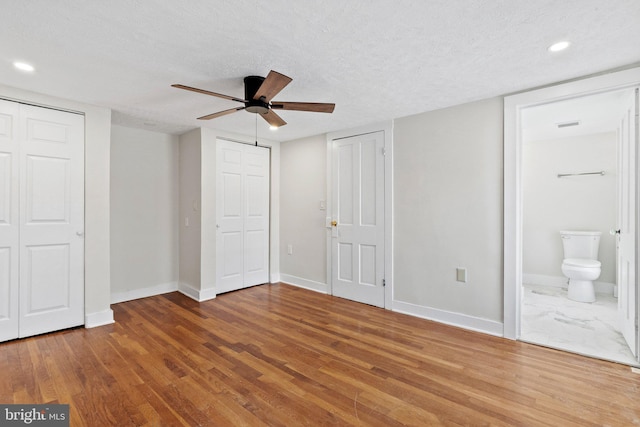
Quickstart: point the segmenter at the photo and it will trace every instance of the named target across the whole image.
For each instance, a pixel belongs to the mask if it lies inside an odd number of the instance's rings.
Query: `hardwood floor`
[[[101,426],[186,425],[190,426],[449,425],[552,425],[557,426],[640,425],[640,376],[624,366],[468,331],[281,284],[260,286],[222,295],[200,304],[178,293],[174,293],[112,305],[117,323],[93,329],[76,329],[0,344],[0,403],[70,403],[71,425]]]

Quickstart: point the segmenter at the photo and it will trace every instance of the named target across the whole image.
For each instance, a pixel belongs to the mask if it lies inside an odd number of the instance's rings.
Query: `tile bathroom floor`
[[[584,303],[568,300],[566,289],[552,287],[524,284],[523,289],[524,296],[521,311],[521,340],[532,343],[634,366],[638,364],[617,327],[617,299],[610,295],[597,294],[595,303]]]

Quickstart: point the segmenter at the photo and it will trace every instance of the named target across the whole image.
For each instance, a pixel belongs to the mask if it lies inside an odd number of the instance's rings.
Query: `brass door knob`
[[[331,225],[334,227],[338,226],[337,225],[337,221],[336,220],[332,220],[334,221],[331,221]]]

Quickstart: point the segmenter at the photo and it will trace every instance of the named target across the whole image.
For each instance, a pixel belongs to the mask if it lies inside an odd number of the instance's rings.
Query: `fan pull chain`
[[[258,114],[256,113],[254,113],[255,117],[255,144],[256,148],[258,146],[257,135],[257,129],[258,119],[257,121]]]

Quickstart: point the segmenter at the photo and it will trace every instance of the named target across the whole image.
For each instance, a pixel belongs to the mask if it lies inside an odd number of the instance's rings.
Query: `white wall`
[[[564,278],[560,267],[563,257],[562,243],[559,234],[559,230],[593,230],[602,232],[599,255],[602,265],[601,282],[615,283],[615,239],[608,231],[616,226],[616,132],[549,140],[523,143],[522,168],[523,202],[523,273],[525,279],[540,276]],[[605,175],[558,178],[557,174],[605,171]]]
[[[220,138],[243,143],[253,143],[253,138],[206,128],[200,128],[179,136],[180,177],[179,192],[180,205],[179,210],[180,259],[179,266],[180,273],[179,290],[194,299],[201,301],[216,297],[216,206],[215,202],[216,182],[216,141]],[[279,282],[279,257],[280,165],[280,143],[260,138],[260,145],[270,147],[271,156],[270,249],[270,270],[271,282]],[[188,218],[189,226],[185,222]]]
[[[178,136],[112,125],[111,136],[111,289],[113,303],[176,290],[178,281]]]
[[[201,260],[201,135],[201,129],[195,129],[179,137],[179,216],[178,220],[179,226],[179,286],[189,295],[199,292],[201,280],[200,270]]]
[[[502,99],[496,98],[394,120],[393,128],[393,156],[394,268],[392,309],[498,335],[502,333],[503,295],[502,266],[502,178],[503,114]],[[283,143],[281,149],[281,258],[282,277],[284,281],[318,290],[326,289],[326,242],[325,213],[317,208],[326,193],[326,137],[320,136]],[[456,282],[456,267],[466,268],[468,273],[467,283]],[[293,255],[287,255],[287,244],[293,244]]]
[[[85,326],[92,327],[113,322],[113,313],[110,308],[110,204],[109,195],[111,111],[109,109],[27,91],[7,86],[0,85],[0,97],[7,99],[26,102],[40,106],[71,110],[84,113],[85,117]]]
[[[200,244],[201,256],[201,288],[212,297],[217,294],[215,289],[216,277],[216,253],[217,255],[216,242],[217,231],[216,222],[216,144],[217,135],[216,131],[209,129],[201,128],[201,137],[201,208],[203,217],[201,227],[201,240]]]
[[[326,210],[320,210],[320,201],[326,201],[326,185],[327,179],[326,172],[327,143],[325,135],[281,143],[281,185],[280,183],[282,221],[280,227],[280,267],[283,280],[316,289],[326,289],[327,280],[326,273],[326,230],[325,226]],[[289,244],[293,250],[290,256],[287,251]]]
[[[455,313],[475,319],[484,319],[501,323],[503,312],[502,250],[502,186],[503,104],[499,97],[399,119],[394,124],[394,300],[440,312]],[[466,283],[456,282],[457,267],[467,268],[468,279]],[[501,333],[501,326],[496,323],[494,333]]]

